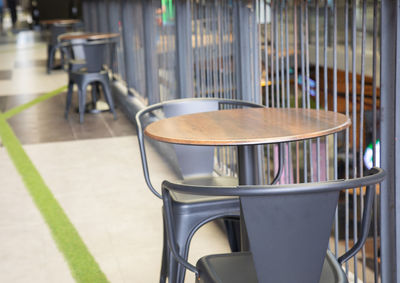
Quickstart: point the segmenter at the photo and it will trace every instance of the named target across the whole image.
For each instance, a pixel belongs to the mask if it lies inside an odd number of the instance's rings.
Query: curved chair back
[[[106,56],[107,46],[112,46],[116,44],[116,41],[112,40],[95,40],[91,41],[80,39],[74,39],[64,44],[68,47],[70,47],[73,52],[74,59],[84,59],[86,64],[85,66],[87,73],[97,73],[102,71],[103,67],[106,62]]]
[[[339,258],[339,263],[346,261],[356,254],[360,250],[368,235],[375,190],[375,185],[383,180],[385,174],[382,169],[374,168],[369,176],[354,179],[315,183],[289,185],[255,186],[242,186],[227,188],[203,187],[177,184],[173,184],[166,181],[163,184],[163,194],[168,226],[172,225],[169,211],[169,191],[199,195],[226,196],[239,196],[250,247],[257,275],[259,282],[297,282],[302,283],[319,282],[333,222],[340,191],[367,186],[363,213],[361,234],[357,243],[349,251]],[[187,263],[181,263],[193,271],[193,266]]]
[[[49,44],[54,45],[56,45],[58,42],[58,37],[62,34],[66,33],[68,29],[67,26],[63,25],[59,25],[55,24],[56,25],[52,25],[50,29],[51,31],[50,40]]]
[[[184,178],[200,175],[212,174],[214,165],[214,147],[206,146],[197,146],[173,145],[176,155],[182,176]],[[188,114],[198,113],[212,111],[217,111],[219,108],[219,104],[217,100],[205,100],[201,101],[193,100],[174,103],[166,103],[163,108],[164,112],[166,118]]]
[[[160,119],[181,115],[211,111],[215,111],[227,107],[234,107],[238,108],[245,107],[264,107],[261,105],[237,100],[221,99],[207,98],[205,99],[193,98],[189,99],[172,100],[153,105],[146,108],[137,113],[136,118],[137,132],[141,155],[145,179],[149,187],[154,194],[161,198],[161,195],[154,188],[150,180],[145,149],[143,132],[145,127],[149,124]],[[197,175],[202,175],[211,174],[213,170],[214,160],[214,147],[177,145],[173,145],[181,172],[182,178],[191,177]]]

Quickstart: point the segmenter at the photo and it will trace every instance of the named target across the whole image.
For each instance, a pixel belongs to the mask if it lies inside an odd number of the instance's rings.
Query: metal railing
[[[151,104],[165,100],[188,97],[217,97],[241,99],[261,103],[268,107],[288,107],[313,108],[344,113],[352,119],[352,127],[343,133],[317,139],[287,144],[285,169],[280,183],[305,182],[362,176],[367,167],[380,164],[376,154],[380,152],[382,166],[388,173],[388,178],[377,191],[370,240],[358,256],[343,267],[350,277],[358,278],[358,282],[400,282],[400,249],[395,238],[400,234],[399,217],[400,194],[397,189],[396,174],[400,164],[397,135],[400,131],[398,119],[399,67],[399,0],[332,0],[287,0],[83,0],[83,12],[86,30],[120,32],[122,36],[117,52],[117,63],[113,68],[115,77],[125,82],[129,95],[139,96],[146,103]],[[337,256],[347,250],[357,238],[360,214],[363,204],[364,188],[356,188],[351,192],[344,193],[337,210],[330,248]],[[263,148],[265,159],[265,182],[269,182],[277,168],[277,147],[270,145]],[[235,174],[235,155],[231,150],[221,149],[218,154],[218,167],[226,174]]]

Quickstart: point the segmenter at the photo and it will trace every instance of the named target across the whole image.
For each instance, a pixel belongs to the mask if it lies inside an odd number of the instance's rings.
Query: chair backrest
[[[88,42],[83,45],[84,47],[85,58],[86,64],[87,72],[92,73],[101,71],[105,62],[105,51],[106,45],[109,43],[106,41],[95,41],[91,42]]]
[[[365,177],[347,180],[293,185],[257,186],[241,186],[234,188],[195,187],[184,185],[164,183],[163,188],[184,193],[219,196],[228,195],[236,195],[240,197],[242,215],[244,219],[249,242],[250,250],[252,254],[259,282],[275,282],[318,283],[320,278],[340,191],[345,189],[349,189],[367,186],[360,239],[352,249],[339,259],[340,262],[346,261],[360,249],[367,238],[375,190],[375,185],[383,180],[385,174],[382,169],[374,168],[371,175]]]
[[[227,105],[234,107],[264,107],[261,105],[243,101],[224,99],[203,99],[193,98],[191,99],[184,99],[167,101],[147,107],[136,114],[136,121],[138,137],[145,179],[151,191],[160,198],[161,196],[153,187],[150,180],[147,164],[147,158],[145,152],[143,130],[148,124],[159,119],[168,118],[180,115],[219,110]],[[177,145],[173,145],[181,172],[182,178],[185,178],[197,175],[211,174],[213,170],[214,160],[214,147]],[[161,111],[161,114],[156,115],[155,111]],[[143,118],[147,116],[147,121]]]
[[[58,42],[58,37],[62,34],[66,33],[68,29],[68,27],[64,25],[58,25],[54,24],[56,25],[52,25],[50,31],[51,29],[50,42],[48,42],[52,45],[56,45]]]
[[[191,177],[197,175],[211,174],[213,172],[214,158],[214,147],[208,146],[197,146],[173,145],[177,158],[181,173],[183,178]],[[217,111],[219,108],[219,104],[217,100],[191,100],[187,101],[180,101],[173,103],[167,103],[162,107],[166,118],[188,114],[198,113],[212,111]]]

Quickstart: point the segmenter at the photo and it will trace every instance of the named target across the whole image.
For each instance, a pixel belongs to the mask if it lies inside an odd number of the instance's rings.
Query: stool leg
[[[73,81],[69,81],[68,88],[67,96],[66,101],[65,115],[65,119],[68,119],[68,115],[71,103],[72,97],[73,87],[73,83],[74,85]]]
[[[108,104],[112,113],[113,113],[114,119],[115,120],[117,119],[116,112],[115,112],[113,100],[111,95],[110,86],[108,79],[107,77],[106,79],[102,80],[102,82],[103,90],[106,101]]]
[[[84,121],[85,106],[86,100],[86,86],[80,86],[78,89],[79,107],[79,111],[80,121],[81,125]]]
[[[165,227],[164,226],[163,233],[163,241],[162,258],[160,274],[160,283],[166,283],[166,282],[168,275],[168,256],[169,252],[168,248],[167,237],[165,229]]]
[[[98,94],[100,94],[98,84],[99,83],[95,82],[91,84],[92,88],[91,89],[92,99],[93,109],[97,108],[96,107],[96,105],[98,98]]]

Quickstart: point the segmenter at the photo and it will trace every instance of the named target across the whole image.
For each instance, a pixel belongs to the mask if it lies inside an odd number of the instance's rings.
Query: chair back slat
[[[300,283],[318,283],[322,269],[339,195],[338,190],[325,193],[303,194],[290,194],[250,197],[241,197],[242,212],[245,220],[249,243],[256,269],[257,275],[260,283],[289,283],[293,282]]]
[[[173,145],[177,158],[182,176],[184,178],[200,175],[210,174],[213,172],[214,158],[214,147],[206,146]],[[166,118],[188,114],[205,112],[218,110],[219,105],[218,101],[206,100],[208,101],[200,101],[192,100],[194,101],[189,101],[173,103],[168,103],[163,106],[164,114]]]

